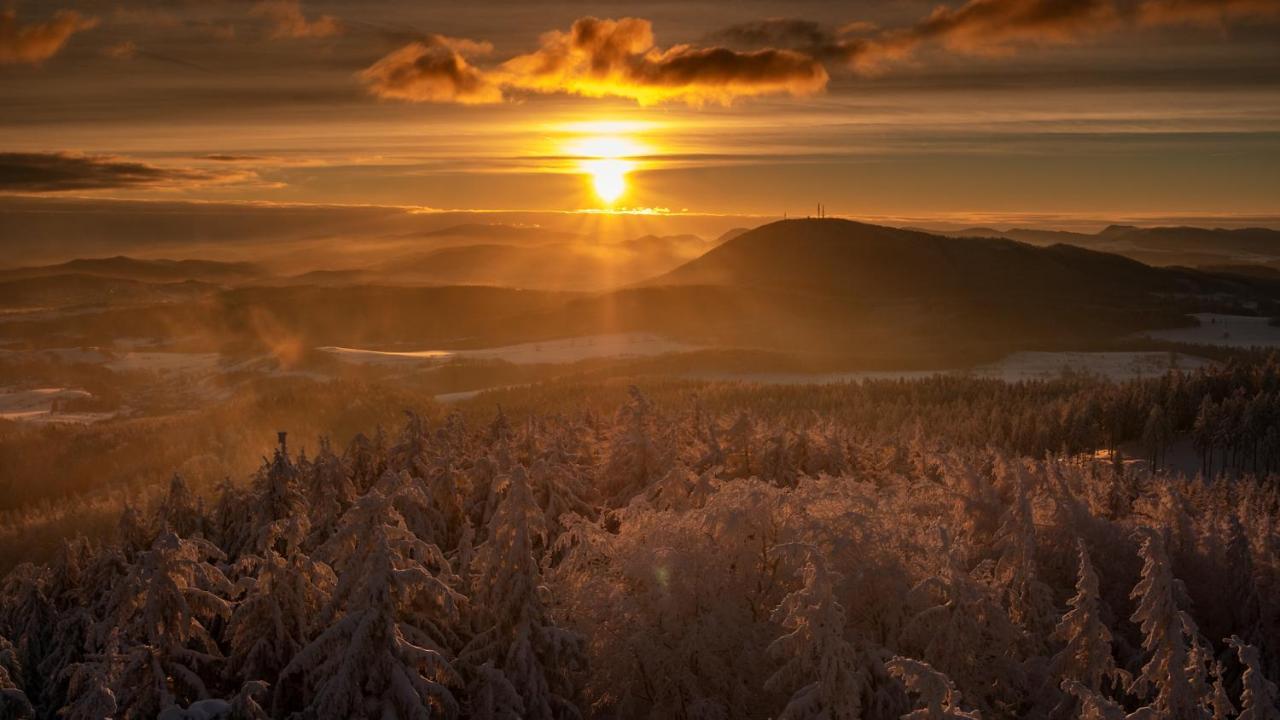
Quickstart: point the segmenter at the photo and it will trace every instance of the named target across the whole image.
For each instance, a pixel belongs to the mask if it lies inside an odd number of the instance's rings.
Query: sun
[[[624,195],[627,189],[627,181],[626,176],[630,169],[631,164],[625,160],[617,159],[600,159],[585,162],[584,167],[591,177],[594,191],[601,201],[609,205],[613,205]]]
[[[571,146],[571,152],[579,158],[580,170],[590,177],[594,192],[602,203],[611,206],[618,202],[628,191],[628,175],[635,167],[636,163],[628,158],[644,153],[644,148],[631,139],[618,135],[596,135],[583,138]]]

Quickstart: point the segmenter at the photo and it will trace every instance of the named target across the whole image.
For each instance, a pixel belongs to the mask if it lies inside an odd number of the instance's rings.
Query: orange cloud
[[[132,40],[126,40],[111,46],[107,48],[104,52],[109,58],[120,60],[131,60],[137,56],[139,49],[138,45]]]
[[[83,16],[72,10],[59,10],[49,21],[19,27],[15,10],[0,11],[0,64],[39,63],[55,55],[75,33],[95,27],[98,23],[98,19]]]
[[[1280,0],[1143,0],[1138,9],[1139,22],[1148,25],[1188,24],[1211,25],[1222,25],[1234,20],[1248,18],[1280,18]]]
[[[262,0],[251,9],[251,15],[265,18],[273,22],[274,26],[271,33],[272,38],[323,38],[341,34],[344,29],[341,23],[333,16],[323,15],[313,20],[308,20],[302,10],[300,0]]]
[[[375,96],[406,100],[472,102],[499,102],[510,92],[563,93],[589,97],[624,97],[645,104],[674,101],[696,105],[708,102],[727,104],[738,98],[772,94],[808,95],[825,89],[829,76],[820,61],[801,51],[769,48],[745,52],[719,47],[674,46],[666,49],[656,47],[650,21],[634,18],[614,20],[589,17],[577,20],[568,31],[553,31],[542,35],[537,51],[515,57],[489,70],[471,66],[463,56],[466,51],[457,40],[413,43],[388,55],[362,74]]]

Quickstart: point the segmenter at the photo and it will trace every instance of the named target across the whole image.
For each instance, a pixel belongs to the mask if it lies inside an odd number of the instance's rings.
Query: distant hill
[[[1183,314],[1224,299],[1269,300],[1280,296],[1280,285],[1253,278],[1177,268],[1154,268],[1121,256],[1061,244],[1044,247],[998,238],[957,238],[841,220],[806,220],[779,221],[747,232],[679,268],[642,284],[644,293],[703,293],[688,311],[721,336],[765,339],[767,344],[823,347],[845,351],[876,346],[923,354],[1033,344],[1080,342],[1184,322]],[[706,301],[706,288],[717,288],[718,303]],[[735,304],[734,312],[718,313],[717,308]]]
[[[0,270],[0,281],[49,277],[63,275],[76,275],[148,282],[172,282],[195,281],[211,283],[238,283],[263,277],[266,273],[255,264],[240,262],[221,262],[198,260],[141,259],[123,256],[116,257],[75,259],[61,264],[16,268]]]
[[[152,283],[135,280],[69,273],[59,275],[0,280],[0,308],[15,309],[46,309],[91,306],[95,307],[160,303],[195,299],[216,290],[216,286],[196,281],[187,281],[167,283]]]
[[[646,283],[650,285],[731,285],[878,299],[998,295],[1007,298],[1022,295],[1084,298],[1091,295],[1120,296],[1157,292],[1193,294],[1231,289],[1229,282],[1190,271],[1160,270],[1117,255],[1065,245],[1041,247],[1000,238],[951,237],[841,220],[789,220],[770,224],[743,234],[679,268]]]
[[[695,235],[659,236],[650,235],[615,243],[598,243],[581,240],[570,243],[519,244],[479,243],[449,245],[432,249],[393,253],[386,259],[366,268],[336,271],[315,271],[281,280],[277,284],[353,285],[358,284],[433,285],[477,285],[556,290],[603,290],[624,286],[669,270],[705,252],[712,246]]]
[[[1178,265],[1191,266],[1265,263],[1280,260],[1280,231],[1265,228],[1213,229],[1190,227],[1160,227],[1144,228],[1128,225],[1112,225],[1095,234],[1048,230],[1015,228],[1004,230],[982,227],[939,233],[954,237],[998,237],[1040,245],[1065,244],[1120,254],[1151,265],[1166,266]]]
[[[541,227],[495,223],[466,223],[417,234],[423,238],[457,238],[495,242],[560,242],[578,240],[584,238],[579,234]]]

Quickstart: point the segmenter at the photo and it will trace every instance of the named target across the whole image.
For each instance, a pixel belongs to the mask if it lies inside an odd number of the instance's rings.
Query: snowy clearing
[[[1271,326],[1267,317],[1228,315],[1204,313],[1194,315],[1200,323],[1199,327],[1159,330],[1146,332],[1145,335],[1154,339],[1185,343],[1211,345],[1242,348],[1255,347],[1280,347],[1280,327]]]
[[[566,364],[588,359],[618,357],[640,357],[692,351],[700,348],[647,333],[621,333],[577,337],[548,341],[472,350],[431,350],[407,352],[381,351],[339,347],[320,347],[321,351],[333,354],[342,361],[358,364],[392,365],[433,363],[451,359],[500,360],[516,364]]]

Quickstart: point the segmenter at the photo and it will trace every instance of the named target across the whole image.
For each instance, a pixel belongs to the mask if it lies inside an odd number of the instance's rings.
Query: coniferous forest
[[[148,502],[126,505],[112,531],[68,537],[49,562],[19,564],[4,578],[0,601],[0,707],[5,718],[154,718],[762,718],[1073,718],[1272,719],[1280,717],[1280,533],[1280,364],[1256,359],[1121,384],[1083,376],[1017,384],[958,377],[797,387],[659,381],[647,386],[535,386],[491,393],[484,411],[410,411],[398,429],[370,428],[344,447],[282,435],[253,477],[195,489],[179,474]]]

